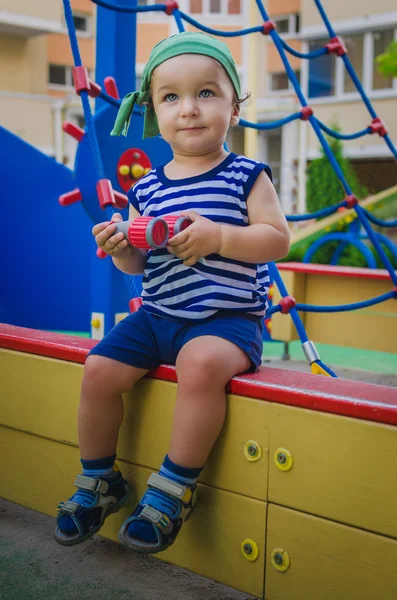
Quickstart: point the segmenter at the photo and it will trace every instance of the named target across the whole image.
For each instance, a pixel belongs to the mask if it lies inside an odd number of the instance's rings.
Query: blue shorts
[[[141,307],[138,311],[131,314],[120,322],[91,350],[90,355],[100,355],[139,368],[153,370],[161,364],[168,364],[175,365],[178,354],[184,345],[194,338],[207,335],[216,336],[228,340],[237,346],[250,358],[252,365],[248,372],[255,372],[261,363],[263,342],[262,338],[263,326],[263,318],[243,313],[235,313],[228,311],[219,311],[207,319],[196,321],[189,321],[166,318],[152,314]]]

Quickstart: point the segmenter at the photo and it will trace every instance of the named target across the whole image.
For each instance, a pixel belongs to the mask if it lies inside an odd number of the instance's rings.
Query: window
[[[210,0],[209,11],[212,13],[221,13],[221,0]]]
[[[393,29],[385,29],[387,30],[347,35],[342,38],[347,48],[350,61],[358,77],[363,84],[367,92],[372,92],[378,90],[384,90],[393,89],[393,79],[384,77],[378,73],[375,60],[378,55],[384,53],[390,42],[396,37]],[[316,98],[348,95],[357,93],[357,89],[346,70],[343,61],[333,54],[323,56],[309,61],[309,85],[308,94],[310,98]],[[328,43],[328,39],[313,40],[309,46],[311,51],[324,47]]]
[[[200,15],[203,11],[203,4],[202,0],[190,0],[190,13],[195,14],[199,13]]]
[[[374,61],[376,57],[385,52],[388,46],[394,39],[394,34],[393,30],[383,30],[385,31],[373,32],[373,50]],[[372,89],[376,90],[383,89],[389,89],[393,87],[393,77],[386,78],[377,71],[377,66],[374,62],[373,72],[372,85]]]
[[[269,87],[271,92],[289,91],[293,91],[293,87],[290,81],[286,72],[282,71],[283,72],[277,72],[271,73],[270,78],[270,82]],[[300,83],[300,71],[296,71],[295,73]]]
[[[271,91],[289,90],[289,80],[287,75],[286,72],[282,72],[278,73],[272,73],[271,76]]]
[[[75,15],[73,15],[73,20],[77,31],[88,32],[89,26],[89,22],[88,24],[89,18],[85,16]]]
[[[309,89],[308,94],[310,98],[315,98],[335,95],[335,68],[336,58],[334,54],[330,55],[324,55],[318,58],[309,61]],[[321,40],[316,40],[310,43],[310,52],[318,49],[324,46],[328,41],[326,38]]]
[[[205,14],[213,16],[219,15],[223,16],[234,15],[239,15],[241,12],[241,0],[190,0],[189,5],[189,12],[192,14]]]
[[[73,12],[73,21],[78,35],[87,36],[91,35],[91,15],[77,12]],[[63,22],[63,26],[66,31],[67,28],[64,15],[62,16]]]
[[[282,35],[287,35],[292,36],[299,32],[300,22],[299,14],[289,14],[291,15],[276,16],[271,18],[275,23],[277,27],[277,32]]]
[[[285,33],[289,33],[289,19],[287,18],[283,19],[282,18],[275,20],[277,26],[277,30],[279,34]]]
[[[56,65],[49,65],[49,76],[48,80],[50,84],[55,84],[64,86],[67,85],[67,67]]]

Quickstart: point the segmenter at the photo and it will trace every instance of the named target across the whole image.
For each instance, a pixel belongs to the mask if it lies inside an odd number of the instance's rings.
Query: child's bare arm
[[[147,258],[147,252],[131,246],[122,232],[113,235],[116,229],[116,225],[108,221],[94,225],[92,232],[99,247],[112,257],[113,262],[118,269],[125,273],[133,275],[143,273]],[[134,207],[130,204],[129,213],[129,220],[131,221],[140,216]],[[115,222],[122,221],[122,216],[116,212],[111,220]]]
[[[248,198],[247,203],[249,226],[243,227],[228,225],[221,225],[197,214],[193,210],[183,213],[193,221],[192,225],[169,240],[168,250],[183,260],[185,265],[192,266],[201,258],[213,253],[217,253],[224,257],[251,263],[264,263],[280,259],[288,254],[290,243],[290,237],[288,225],[282,210],[274,187],[267,175],[262,172],[255,183]]]
[[[221,225],[221,242],[219,254],[227,258],[237,259],[245,262],[260,263],[269,262],[280,259],[287,255],[290,247],[290,235],[288,225],[282,210],[274,187],[267,175],[263,171],[256,181],[247,200],[249,227],[235,227],[227,225]]]

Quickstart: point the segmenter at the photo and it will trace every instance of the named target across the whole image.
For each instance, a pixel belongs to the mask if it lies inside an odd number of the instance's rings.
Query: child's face
[[[198,156],[212,152],[223,145],[229,126],[237,124],[239,111],[236,104],[233,87],[223,67],[214,60],[203,55],[185,54],[167,60],[154,70],[152,81],[152,97],[161,135],[171,146],[175,153],[190,156]]]

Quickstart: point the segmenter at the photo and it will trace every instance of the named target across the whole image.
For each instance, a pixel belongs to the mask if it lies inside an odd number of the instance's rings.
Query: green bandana
[[[135,104],[140,105],[150,100],[150,84],[153,71],[166,60],[182,54],[200,54],[214,58],[223,66],[233,85],[235,91],[238,98],[240,97],[240,83],[235,63],[230,50],[226,44],[205,34],[196,32],[182,32],[174,35],[158,43],[153,49],[147,63],[144,67],[140,91],[131,92],[124,97],[117,115],[111,135],[127,135],[131,117]],[[159,135],[158,123],[153,106],[149,104],[146,108],[144,118],[143,139]]]

